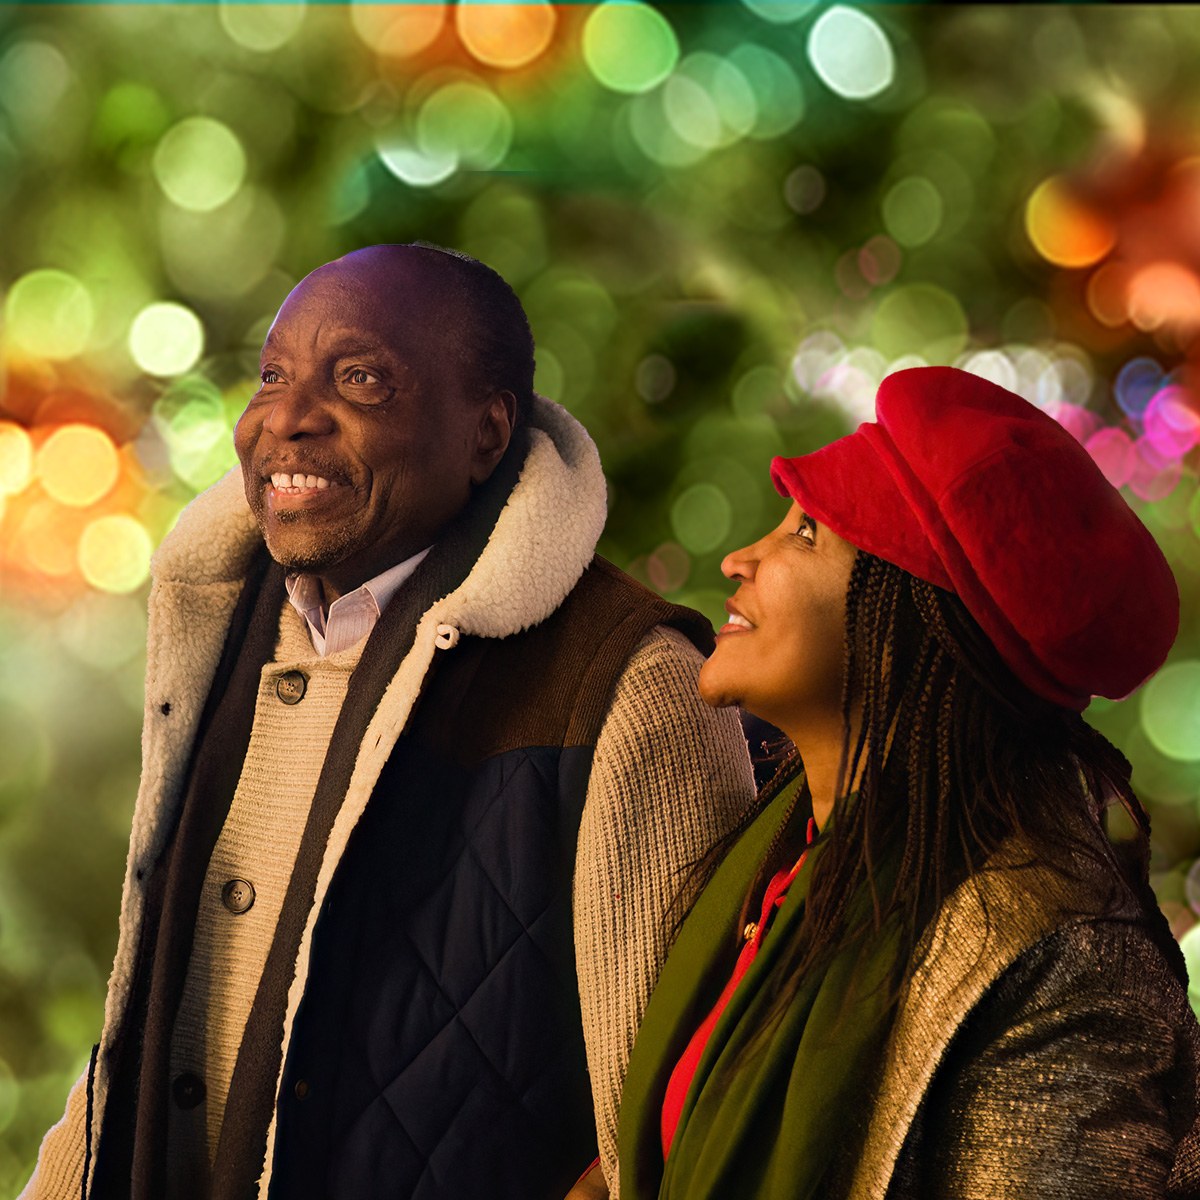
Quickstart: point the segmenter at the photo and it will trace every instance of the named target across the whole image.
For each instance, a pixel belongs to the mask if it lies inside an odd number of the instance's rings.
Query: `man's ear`
[[[511,437],[516,414],[516,399],[512,391],[504,390],[495,393],[482,405],[476,431],[476,439],[471,468],[471,482],[477,486],[488,479],[505,452]]]

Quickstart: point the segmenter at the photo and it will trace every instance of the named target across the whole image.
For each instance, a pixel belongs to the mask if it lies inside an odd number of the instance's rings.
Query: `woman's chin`
[[[701,698],[708,705],[715,708],[727,707],[741,703],[740,689],[737,689],[720,668],[720,664],[710,658],[701,669],[698,679],[698,691]]]

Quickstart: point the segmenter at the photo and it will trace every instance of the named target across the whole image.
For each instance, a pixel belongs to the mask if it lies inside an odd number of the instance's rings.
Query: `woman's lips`
[[[725,607],[730,616],[730,620],[718,630],[718,635],[749,632],[756,627],[734,607],[731,601],[727,601]]]

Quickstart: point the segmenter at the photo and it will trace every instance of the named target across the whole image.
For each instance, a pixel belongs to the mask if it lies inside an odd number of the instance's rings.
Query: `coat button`
[[[182,1109],[189,1110],[197,1107],[206,1097],[206,1088],[204,1082],[195,1074],[188,1071],[176,1077],[172,1085],[172,1092],[175,1102]]]
[[[287,705],[295,705],[301,701],[306,691],[307,680],[303,673],[296,671],[290,671],[278,677],[276,684],[276,693],[281,702]]]
[[[242,879],[231,879],[223,886],[221,896],[222,902],[229,911],[235,914],[242,914],[251,908],[255,900],[255,890],[250,882]]]
[[[294,1086],[294,1093],[297,1099],[302,1101],[307,1099],[310,1091],[309,1084],[303,1079],[298,1079]]]

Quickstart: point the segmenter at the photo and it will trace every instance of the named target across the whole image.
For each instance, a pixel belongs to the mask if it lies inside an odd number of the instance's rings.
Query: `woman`
[[[1079,716],[1093,694],[1124,697],[1162,664],[1178,626],[1178,591],[1155,542],[1077,443],[1043,412],[986,381],[946,367],[897,372],[879,388],[876,422],[805,458],[774,460],[773,480],[794,503],[779,527],[722,564],[739,586],[699,685],[710,704],[739,704],[787,732],[798,752],[763,795],[760,812],[724,857],[682,926],[645,1016],[624,1083],[620,1137],[621,1200],[798,1200],[805,1198],[1184,1197],[1196,1187],[1194,1144],[1200,1033],[1187,1003],[1184,964],[1146,884],[1148,818],[1129,787],[1129,763]]]

